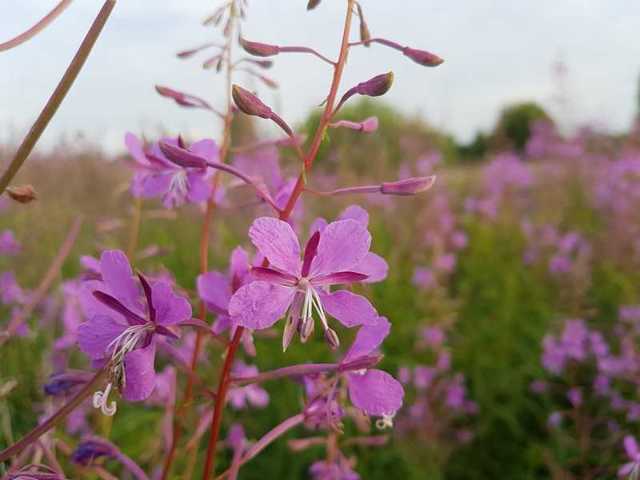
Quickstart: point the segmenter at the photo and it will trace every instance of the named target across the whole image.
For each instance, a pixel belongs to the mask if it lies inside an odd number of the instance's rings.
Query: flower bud
[[[370,133],[375,132],[378,128],[378,117],[372,116],[360,122],[354,122],[346,120],[341,120],[337,122],[333,123],[328,126],[335,128],[342,127],[363,132],[364,133]]]
[[[378,75],[367,81],[358,84],[350,89],[344,94],[334,112],[338,111],[341,106],[351,97],[356,94],[374,97],[383,95],[392,87],[394,76],[392,71],[387,73]]]
[[[408,57],[415,62],[421,65],[425,66],[434,67],[441,64],[445,61],[438,56],[434,54],[424,50],[414,49],[409,47],[405,47],[402,51],[404,55]]]
[[[257,116],[262,118],[271,120],[286,132],[289,136],[293,135],[293,132],[286,122],[261,101],[257,96],[237,85],[233,85],[232,90],[232,97],[238,109],[248,115]]]
[[[334,350],[338,348],[340,344],[340,341],[338,336],[336,332],[331,328],[327,328],[324,333],[324,336],[326,341],[329,345],[332,350]]]
[[[393,182],[386,182],[381,185],[381,193],[391,195],[406,196],[413,195],[425,191],[431,187],[435,182],[436,176],[430,176],[428,177],[413,177]]]
[[[320,4],[321,0],[309,0],[307,6],[307,10],[311,10],[315,8]]]
[[[257,96],[237,85],[233,85],[232,90],[232,95],[234,102],[239,109],[239,110],[248,115],[257,116],[266,119],[270,119],[273,113],[271,109],[260,100]]]
[[[26,204],[36,199],[37,198],[35,190],[32,185],[22,185],[18,186],[8,186],[7,191],[9,197],[18,202]]]
[[[90,373],[82,372],[70,372],[66,373],[62,373],[51,375],[43,387],[45,395],[54,396],[63,395],[67,393],[75,387],[88,383],[91,377]]]
[[[102,457],[114,457],[116,453],[110,444],[99,439],[92,439],[94,438],[82,441],[73,452],[71,456],[71,461],[74,463],[85,466],[89,465],[96,459]]]
[[[267,57],[271,56],[276,55],[281,52],[279,46],[246,40],[240,37],[239,42],[243,49],[248,53],[255,56],[263,57]]]

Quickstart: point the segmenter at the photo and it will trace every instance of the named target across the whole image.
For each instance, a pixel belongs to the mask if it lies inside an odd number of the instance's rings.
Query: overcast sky
[[[469,139],[477,129],[491,129],[499,110],[506,102],[530,99],[543,103],[569,127],[583,122],[597,123],[613,131],[627,128],[635,111],[640,58],[640,2],[627,0],[361,0],[372,34],[435,52],[447,60],[436,69],[422,68],[396,52],[380,46],[353,49],[344,79],[344,87],[393,69],[396,83],[384,98],[410,114],[419,114],[432,124],[450,131],[460,139]],[[214,73],[200,69],[200,57],[186,61],[176,60],[174,52],[216,38],[217,31],[201,27],[200,21],[220,2],[206,0],[120,0],[79,79],[44,135],[43,146],[51,145],[61,136],[80,131],[111,150],[119,149],[125,131],[155,133],[160,126],[175,134],[216,135],[220,125],[205,112],[184,111],[155,94],[153,84],[162,84],[200,95],[215,103],[221,103],[221,82]],[[0,141],[23,136],[61,76],[102,1],[77,0],[49,28],[23,46],[0,54]],[[249,17],[243,28],[246,38],[284,45],[309,45],[332,57],[338,49],[345,0],[324,0],[314,12],[306,13],[306,0],[250,0]],[[270,73],[282,85],[277,94],[259,86],[260,95],[293,124],[323,100],[330,80],[330,69],[315,59],[301,55],[280,55]],[[52,0],[1,0],[0,5],[0,42],[27,28],[56,3]],[[554,62],[562,59],[569,69],[561,83],[552,74]],[[554,99],[562,91],[569,103],[562,108]],[[255,89],[253,81],[241,77],[237,82]]]

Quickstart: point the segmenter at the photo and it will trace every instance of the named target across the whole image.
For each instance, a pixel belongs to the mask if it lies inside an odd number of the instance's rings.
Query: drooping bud
[[[404,196],[414,195],[430,188],[435,182],[436,176],[429,176],[427,177],[413,177],[393,182],[386,182],[381,185],[381,193],[386,194]]]
[[[209,110],[221,116],[221,114],[212,108],[210,104],[201,98],[199,97],[164,86],[156,85],[155,88],[158,93],[162,96],[174,100],[179,105],[188,108],[200,108]]]
[[[336,332],[331,328],[327,328],[324,333],[324,336],[326,341],[329,345],[332,350],[334,350],[338,348],[340,344],[340,341],[338,336]]]
[[[174,145],[165,141],[160,141],[159,146],[161,150],[167,157],[172,162],[184,168],[194,168],[207,169],[207,159],[187,150],[186,148]]]
[[[45,395],[53,396],[64,395],[74,388],[87,383],[91,378],[91,374],[86,372],[68,372],[51,375],[48,381],[44,384],[43,388]]]
[[[440,65],[445,61],[442,58],[432,53],[425,50],[414,49],[409,47],[405,47],[402,51],[404,55],[408,57],[415,62],[421,65],[430,67],[434,67]]]
[[[248,53],[255,56],[263,57],[267,57],[277,55],[280,51],[280,47],[273,45],[257,42],[247,40],[240,37],[239,42],[243,49]]]
[[[206,49],[216,46],[219,46],[214,43],[209,42],[194,48],[186,50],[181,51],[176,54],[177,57],[180,58],[184,59],[189,58],[199,52]]]
[[[309,0],[307,4],[307,10],[311,10],[314,9],[320,4],[321,0]]]
[[[37,199],[36,193],[34,187],[28,183],[27,185],[11,186],[7,187],[7,193],[9,197],[18,202],[25,204]]]
[[[334,111],[334,115],[348,99],[357,94],[360,95],[375,97],[383,95],[392,87],[394,77],[393,72],[386,72],[388,73],[378,75],[367,81],[358,84],[350,89],[344,94]]]
[[[266,119],[270,119],[279,126],[289,135],[293,135],[293,132],[283,119],[281,118],[259,99],[257,96],[237,85],[233,85],[232,90],[232,96],[235,103],[239,110],[248,115],[257,116]]]

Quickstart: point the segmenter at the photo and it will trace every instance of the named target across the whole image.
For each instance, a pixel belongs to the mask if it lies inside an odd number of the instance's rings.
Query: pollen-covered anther
[[[394,413],[388,414],[383,414],[383,416],[376,421],[376,427],[381,430],[394,427],[393,426],[393,419],[395,416],[395,411]]]

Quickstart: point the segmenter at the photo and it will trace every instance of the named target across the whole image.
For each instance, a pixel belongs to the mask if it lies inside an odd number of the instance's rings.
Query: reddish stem
[[[334,72],[331,86],[324,112],[319,125],[315,133],[311,146],[304,159],[303,170],[299,177],[297,182],[284,210],[278,216],[283,220],[288,220],[299,197],[304,189],[306,173],[311,167],[319,150],[324,134],[331,120],[334,105],[338,89],[348,54],[350,32],[352,19],[354,0],[347,0],[347,8],[339,57],[334,67]],[[231,366],[244,330],[244,327],[238,327],[228,348],[220,378],[215,402],[210,435],[202,480],[208,480],[214,472],[216,448],[220,430],[222,414],[230,381]]]

